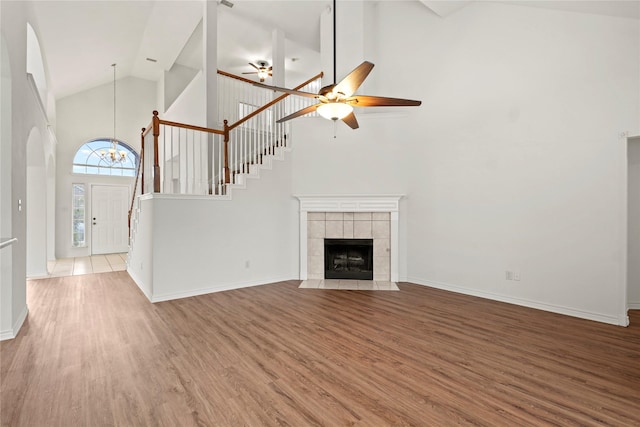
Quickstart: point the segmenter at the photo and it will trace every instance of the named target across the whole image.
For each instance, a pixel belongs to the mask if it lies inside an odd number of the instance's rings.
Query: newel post
[[[141,177],[141,194],[145,194],[145,185],[144,187],[145,180],[144,175],[145,177],[144,170],[145,172],[144,161],[144,144],[145,134],[146,128],[142,128],[141,133],[141,146],[139,164],[139,169]],[[136,191],[136,189],[135,188],[134,191],[134,195]]]
[[[158,140],[160,133],[160,122],[158,116],[158,111],[154,110],[153,113],[153,117],[152,121],[154,142],[154,155],[153,176],[154,190],[155,194],[160,192],[160,177],[159,154],[159,145]]]
[[[230,183],[230,174],[228,156],[229,131],[228,120],[224,119],[224,170],[225,170],[224,174],[225,184]]]

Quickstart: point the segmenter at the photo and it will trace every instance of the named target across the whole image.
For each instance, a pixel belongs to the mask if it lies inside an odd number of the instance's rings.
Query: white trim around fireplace
[[[307,232],[308,212],[390,212],[390,281],[396,283],[399,279],[398,264],[399,202],[403,195],[296,195],[300,202],[300,280],[307,280],[308,274],[308,237]]]

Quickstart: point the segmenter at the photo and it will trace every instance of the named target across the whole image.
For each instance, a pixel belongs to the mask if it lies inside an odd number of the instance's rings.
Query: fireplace
[[[373,239],[324,239],[325,279],[373,280]]]
[[[325,280],[325,262],[324,239],[373,239],[373,268],[373,281],[398,282],[399,246],[399,201],[403,195],[381,195],[377,196],[359,195],[299,195],[300,205],[300,280]]]

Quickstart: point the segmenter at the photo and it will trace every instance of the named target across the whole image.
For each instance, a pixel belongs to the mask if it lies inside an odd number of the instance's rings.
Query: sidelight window
[[[72,184],[72,247],[82,247],[86,246],[86,231],[85,222],[86,224],[85,184]]]

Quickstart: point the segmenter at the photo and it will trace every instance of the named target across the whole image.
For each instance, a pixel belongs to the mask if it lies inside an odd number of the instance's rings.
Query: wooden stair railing
[[[153,193],[161,193],[161,171],[159,151],[159,138],[161,133],[160,128],[163,126],[200,132],[211,135],[220,135],[223,139],[223,153],[222,158],[224,174],[219,185],[223,188],[232,181],[233,176],[242,173],[246,173],[249,169],[249,162],[244,162],[240,169],[232,169],[229,162],[230,152],[231,132],[247,122],[282,101],[290,95],[285,93],[272,100],[231,124],[225,119],[223,123],[223,129],[215,129],[192,125],[160,119],[157,111],[153,111],[152,121],[146,128],[142,128],[141,137],[141,153],[135,184],[129,211],[129,229],[131,229],[131,221],[135,198],[137,194],[137,185],[139,177],[141,181],[141,194],[147,193],[145,183],[149,177],[145,177],[145,162],[148,160],[145,155],[145,138],[151,131],[153,136],[153,163],[151,172],[153,180]],[[253,85],[254,81],[218,70],[218,74],[236,80]],[[323,73],[321,72],[294,88],[294,90],[299,90],[323,77]],[[260,163],[264,155],[273,154],[273,147],[269,146],[260,152],[256,152],[256,157]],[[287,134],[283,134],[281,140],[276,140],[276,146],[286,145]],[[209,194],[214,194],[214,190],[209,189]]]
[[[141,176],[141,168],[143,163],[144,151],[144,142],[145,128],[142,128],[141,141],[141,146],[140,157],[138,163],[135,180],[134,184],[132,197],[129,210],[128,211],[128,222],[129,238],[131,238],[131,222],[135,199],[138,189],[138,183]],[[141,188],[144,189],[144,176],[142,176]]]

